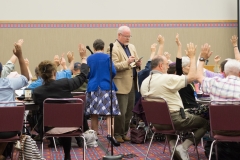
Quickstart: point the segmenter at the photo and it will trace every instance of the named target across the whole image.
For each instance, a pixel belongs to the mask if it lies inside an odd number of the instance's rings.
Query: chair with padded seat
[[[25,105],[23,102],[0,102],[0,106],[1,105],[5,106],[6,104],[9,106],[4,107],[0,107],[0,132],[5,132],[18,131],[19,133],[22,132],[24,119]],[[15,142],[21,138],[19,137],[17,133],[14,137],[4,139],[0,139],[0,143],[5,142]]]
[[[145,98],[142,98],[142,105],[145,113],[146,119],[149,125],[149,127],[152,127],[153,134],[145,157],[147,160],[148,155],[154,136],[156,133],[160,133],[166,135],[176,135],[177,137],[177,139],[175,145],[173,149],[173,153],[171,153],[171,151],[170,147],[169,147],[171,158],[171,160],[173,159],[173,156],[176,149],[178,143],[182,136],[183,131],[179,131],[174,128],[174,125],[171,118],[169,108],[167,103],[164,98],[157,97],[159,98],[153,98],[157,100],[158,101],[148,101],[143,99]],[[159,130],[154,127],[153,124],[165,125],[169,125],[170,129],[166,130]],[[196,142],[194,135],[194,133],[190,131],[190,132],[194,139],[195,148],[197,152],[198,158],[199,160],[199,155]],[[167,141],[167,136],[166,138],[166,143]]]
[[[85,146],[86,144],[84,136],[82,134],[84,129],[83,126],[84,105],[84,101],[82,99],[78,98],[47,98],[43,103],[43,139],[44,139],[48,137],[82,137],[84,141],[83,152],[83,159],[85,160]],[[52,134],[45,132],[45,127],[75,127],[79,128],[79,130],[72,132],[60,134]],[[43,155],[43,140],[42,141],[42,157]],[[53,117],[53,112],[55,116]]]
[[[83,101],[85,105],[86,97],[86,96],[84,92],[71,92],[71,93],[73,96],[73,98],[79,98],[83,100]],[[56,152],[58,152],[56,145],[55,139],[53,136],[54,147]]]
[[[211,145],[209,156],[209,160],[211,159],[212,150],[214,145],[218,142],[240,142],[240,135],[239,133],[239,136],[232,136],[222,135],[218,133],[214,132],[215,131],[219,131],[223,132],[224,131],[228,132],[231,131],[235,131],[240,133],[240,125],[239,126],[240,118],[240,101],[211,101],[209,108],[210,128],[211,136],[214,140]],[[215,145],[215,150],[216,159],[218,159],[217,149],[217,145]]]

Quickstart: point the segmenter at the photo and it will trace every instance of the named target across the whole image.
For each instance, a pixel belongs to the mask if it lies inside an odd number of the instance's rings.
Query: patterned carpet
[[[87,148],[86,151],[86,159],[89,160],[100,160],[103,156],[108,155],[111,153],[111,147],[108,143],[107,139],[106,138],[107,132],[106,134],[107,127],[106,123],[100,123],[103,124],[99,128],[98,142],[99,146],[95,148]],[[114,152],[114,155],[124,154],[125,159],[140,160],[144,160],[150,140],[146,140],[148,141],[144,144],[133,144],[129,142],[122,143],[121,146],[113,148]],[[170,156],[168,148],[166,148],[165,153],[162,153],[164,146],[164,141],[155,140],[152,144],[148,157],[148,160],[169,160]],[[44,144],[44,158],[47,160],[64,160],[64,154],[63,150],[61,146],[57,146],[57,153],[54,148],[48,148],[49,141],[45,141]],[[74,160],[82,160],[83,158],[83,149],[78,147],[75,138],[73,138],[72,141],[71,159]],[[197,154],[195,150],[194,152],[194,146],[190,147],[188,151],[190,158],[190,160],[197,160]],[[207,160],[204,153],[204,149],[199,144],[198,149],[198,150],[200,157],[201,160]],[[14,155],[15,158],[17,154],[15,150]],[[40,149],[41,148],[39,143],[38,145]]]
[[[125,159],[140,160],[144,160],[145,155],[149,144],[149,140],[144,144],[133,144],[129,142],[122,143],[120,147],[114,147],[114,155],[122,154],[126,155],[124,156],[130,158],[123,158]],[[98,136],[99,146],[95,148],[87,148],[86,153],[86,159],[89,160],[98,160],[102,158],[103,156],[111,153],[111,147],[112,146],[108,145],[108,142],[106,138],[106,131],[107,127],[105,123],[102,124],[102,130],[99,126],[99,131],[100,135]],[[166,148],[165,153],[162,153],[164,146],[164,142],[158,141],[155,140],[152,145],[148,156],[149,158],[147,159],[156,160],[169,160],[170,156],[168,148]],[[57,153],[54,148],[48,148],[47,145],[47,141],[44,145],[44,157],[48,160],[63,160],[64,158],[64,153],[61,146],[57,147],[58,151]],[[72,144],[71,156],[72,160],[79,160],[83,159],[82,155],[83,153],[83,149],[78,147],[75,141],[75,139],[73,139]],[[194,148],[192,145],[188,151],[191,160],[197,160],[197,155],[195,150],[194,152]],[[204,149],[199,144],[198,150],[200,155],[200,159],[203,160],[207,160],[204,153]]]

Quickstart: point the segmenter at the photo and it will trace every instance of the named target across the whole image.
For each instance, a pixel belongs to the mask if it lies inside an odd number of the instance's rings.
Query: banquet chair
[[[82,134],[84,129],[83,125],[84,103],[82,99],[78,98],[47,98],[43,103],[43,129],[42,150],[42,157],[43,155],[43,140],[48,137],[82,137],[84,142],[83,151],[83,159],[85,160],[85,143],[86,145],[85,139]],[[77,127],[80,129],[79,130],[72,132],[60,134],[52,134],[45,132],[45,127]],[[54,116],[54,119],[53,117],[53,113],[58,116]]]
[[[7,105],[5,104],[9,105],[5,107],[0,107],[0,132],[6,132],[17,131],[22,132],[23,126],[24,116],[25,106],[23,102],[0,102],[0,105]],[[14,137],[4,139],[0,139],[0,143],[5,142],[15,142],[21,138],[19,137],[17,133]],[[13,153],[12,151],[12,156],[10,157],[13,157]]]
[[[73,98],[79,98],[83,100],[84,105],[85,105],[86,99],[86,94],[83,92],[71,92],[71,93],[73,96]],[[58,151],[56,145],[55,138],[53,137],[54,146],[56,153]]]
[[[240,132],[240,127],[239,123],[240,119],[240,101],[211,101],[211,103],[209,107],[210,127],[211,136],[214,140],[211,145],[209,156],[209,160],[211,159],[212,150],[214,145],[218,142],[240,142],[240,133],[239,136],[228,136],[217,133],[214,131],[222,131],[220,132],[227,131],[225,132],[233,131]],[[216,159],[218,159],[217,149],[217,145],[215,145]]]
[[[178,142],[183,138],[181,133],[186,132],[186,131],[184,131],[176,130],[172,121],[167,102],[166,103],[165,99],[161,98],[157,97],[159,98],[152,98],[158,101],[148,101],[143,99],[145,98],[142,98],[142,105],[145,113],[146,119],[149,125],[149,127],[152,127],[153,134],[146,154],[145,159],[147,159],[150,148],[154,137],[156,133],[160,133],[166,135],[176,135],[177,137],[177,139],[174,147],[172,153],[170,147],[169,147],[171,158],[171,160],[173,159],[173,156],[176,149]],[[153,124],[164,125],[169,125],[169,128],[171,129],[163,130],[159,130],[154,127]],[[190,131],[187,131],[188,132],[192,135],[194,140],[195,148],[197,152],[198,158],[199,160],[199,155],[197,146],[195,138],[194,133]],[[166,146],[167,140],[167,136],[166,139],[165,144]]]

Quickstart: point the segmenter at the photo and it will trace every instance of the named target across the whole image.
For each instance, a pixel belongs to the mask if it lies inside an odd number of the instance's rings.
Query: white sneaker
[[[189,156],[187,150],[185,150],[181,144],[176,147],[176,151],[182,159],[183,160],[189,160]]]

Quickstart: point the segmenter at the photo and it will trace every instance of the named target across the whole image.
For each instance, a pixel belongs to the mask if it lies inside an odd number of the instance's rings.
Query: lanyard
[[[196,97],[197,99],[197,94],[194,86],[191,82],[190,84],[194,92],[195,99]]]

